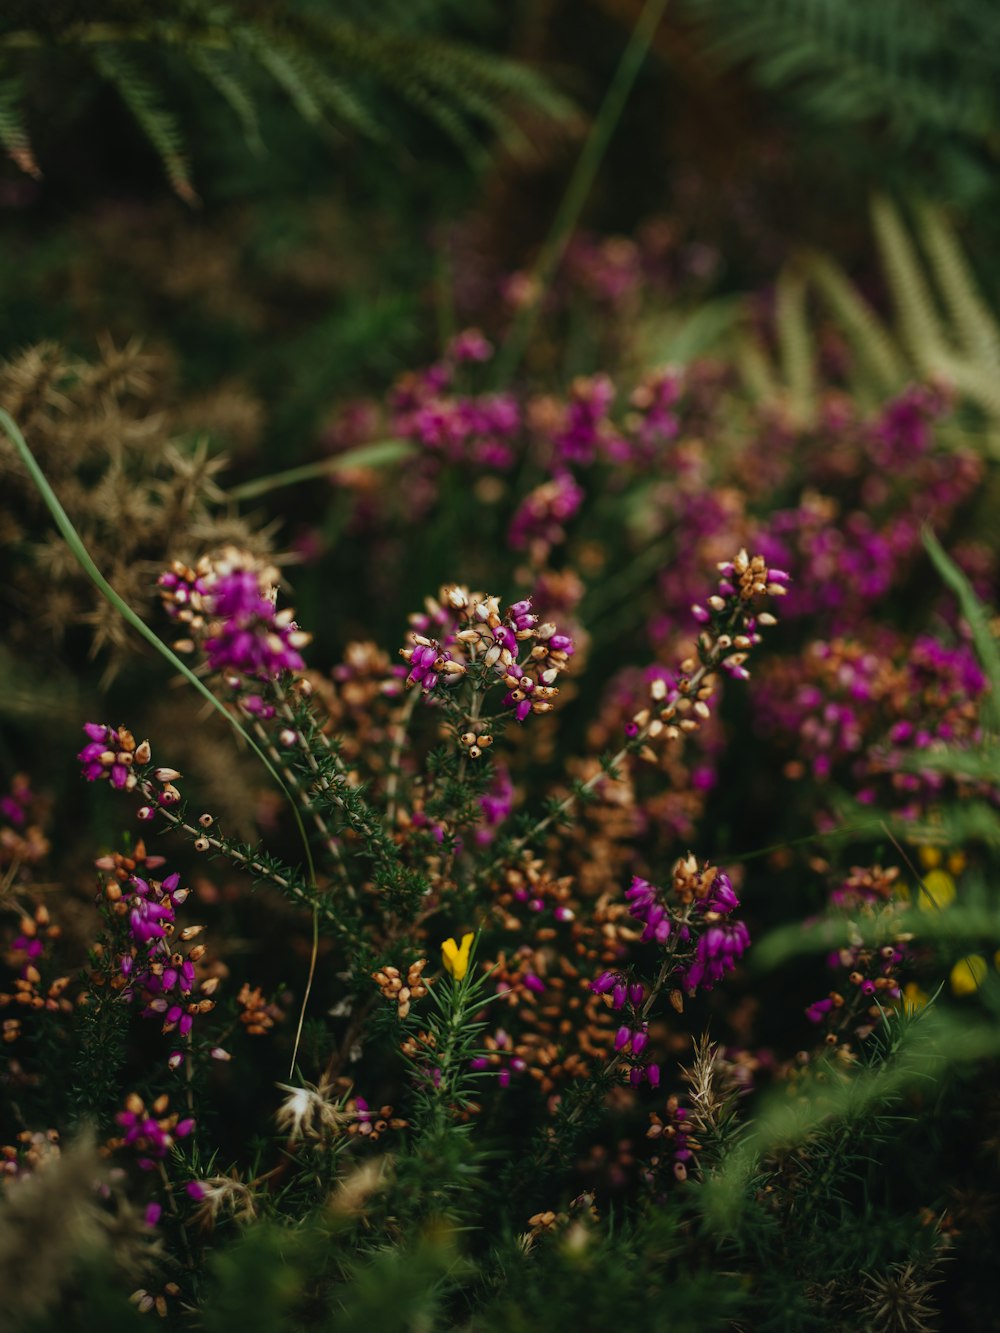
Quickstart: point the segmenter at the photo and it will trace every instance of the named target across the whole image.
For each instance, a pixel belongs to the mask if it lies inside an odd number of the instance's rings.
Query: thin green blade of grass
[[[941,578],[957,597],[962,613],[970,627],[979,659],[991,687],[983,707],[984,720],[994,733],[1000,733],[1000,650],[991,630],[987,613],[965,575],[946,553],[929,527],[923,529],[924,544]]]
[[[228,490],[230,499],[241,500],[250,499],[279,488],[355,469],[384,466],[412,456],[416,451],[416,446],[402,440],[386,440],[363,445],[332,457],[252,480]]]

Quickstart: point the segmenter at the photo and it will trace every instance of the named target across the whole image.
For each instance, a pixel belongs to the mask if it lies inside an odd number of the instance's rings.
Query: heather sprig
[[[440,686],[457,688],[468,675],[472,698],[464,702],[466,711],[453,701],[450,709],[460,730],[459,741],[469,758],[476,759],[493,741],[491,728],[483,715],[484,697],[496,684],[506,687],[501,706],[512,711],[517,722],[523,722],[532,714],[549,713],[559,692],[556,682],[574,653],[574,641],[551,622],[540,623],[528,597],[503,609],[498,597],[480,595],[456,584],[444,587],[428,615],[417,618],[420,625],[439,630],[436,638],[416,628],[410,631],[409,644],[399,652],[410,668],[405,683],[430,695]]]

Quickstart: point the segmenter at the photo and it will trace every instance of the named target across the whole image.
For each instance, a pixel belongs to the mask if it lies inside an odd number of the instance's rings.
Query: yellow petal
[[[442,956],[445,968],[457,981],[461,981],[467,973],[471,948],[475,936],[473,931],[463,935],[460,947],[453,938],[446,939],[441,946]]]
[[[444,966],[451,975],[455,975],[455,965],[458,955],[458,946],[454,938],[450,938],[443,942],[441,949]]]
[[[942,856],[941,849],[934,847],[921,847],[918,852],[918,857],[923,867],[927,869],[933,869],[939,866],[941,862]]]
[[[957,962],[950,972],[950,981],[953,993],[959,996],[973,994],[980,986],[987,973],[987,965],[985,959],[979,955],[971,955]]]
[[[935,869],[930,871],[923,877],[918,898],[918,906],[924,910],[933,910],[947,907],[954,900],[956,893],[955,880],[945,870]]]
[[[929,997],[916,983],[911,981],[903,988],[903,998],[905,1009],[909,1012],[914,1012],[923,1008],[928,1003]]]

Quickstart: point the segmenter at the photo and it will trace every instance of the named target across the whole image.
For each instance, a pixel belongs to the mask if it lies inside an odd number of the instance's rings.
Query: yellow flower
[[[959,996],[973,994],[980,986],[987,973],[987,963],[981,955],[970,955],[956,963],[950,974],[950,982],[953,993]]]
[[[471,946],[475,937],[473,931],[463,935],[461,945],[457,945],[454,938],[449,938],[442,944],[441,949],[444,965],[446,969],[456,981],[461,981],[465,976],[468,969]]]
[[[918,892],[917,905],[923,910],[932,910],[945,908],[953,902],[956,894],[956,886],[954,878],[945,870],[933,869],[924,876]]]
[[[915,982],[911,981],[903,988],[903,1004],[906,1012],[915,1012],[925,1007],[929,1000],[929,996]]]
[[[918,850],[918,857],[922,865],[926,869],[935,869],[941,864],[942,856],[941,850],[936,847],[923,846]]]

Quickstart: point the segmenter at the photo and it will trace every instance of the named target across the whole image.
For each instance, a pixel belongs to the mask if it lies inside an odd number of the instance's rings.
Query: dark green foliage
[[[710,25],[714,50],[732,60],[749,60],[763,86],[790,91],[804,110],[828,121],[887,119],[897,133],[913,141],[929,131],[957,132],[980,144],[988,145],[999,109],[994,55],[1000,36],[1000,15],[989,0],[760,0],[685,0],[685,8]]]
[[[67,1087],[70,1117],[73,1125],[95,1124],[106,1127],[118,1106],[131,1012],[117,994],[106,989],[92,988],[88,1003],[77,1009],[73,1026],[71,1066]]]
[[[684,12],[697,20],[710,54],[728,65],[745,64],[760,87],[785,102],[791,117],[821,129],[841,171],[851,161],[862,164],[873,180],[884,180],[887,165],[900,187],[919,179],[925,188],[941,199],[983,200],[997,165],[996,123],[1000,109],[997,51],[1000,46],[1000,10],[987,0],[684,0]]]
[[[173,109],[179,101],[190,101],[189,88],[201,84],[215,95],[210,114],[235,116],[252,151],[267,146],[259,128],[270,90],[277,87],[312,131],[356,134],[390,148],[394,133],[392,102],[396,99],[437,125],[474,162],[485,159],[487,136],[497,135],[511,147],[528,146],[514,116],[524,111],[556,120],[568,118],[570,105],[533,71],[501,56],[436,33],[447,7],[433,5],[407,13],[393,4],[367,5],[347,14],[341,6],[298,0],[276,5],[232,5],[213,0],[173,0],[150,11],[110,0],[78,11],[18,13],[0,21],[0,143],[25,172],[39,174],[26,129],[34,93],[57,68],[68,79],[97,78],[113,88],[158,158],[174,190],[189,203],[197,200],[187,149],[199,128]]]

